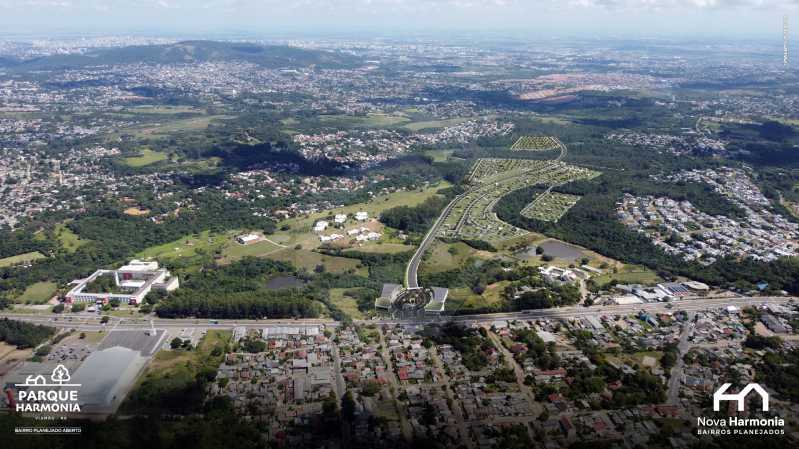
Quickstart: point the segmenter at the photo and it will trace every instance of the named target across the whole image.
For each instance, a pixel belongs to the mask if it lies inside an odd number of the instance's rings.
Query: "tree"
[[[172,339],[170,343],[170,347],[174,350],[181,348],[183,344],[183,340],[178,337],[176,337]]]
[[[105,315],[101,318],[100,322],[103,324],[108,323],[110,319],[111,318],[107,315]]]
[[[341,401],[341,414],[343,419],[347,421],[353,421],[355,415],[355,411],[356,405],[352,395],[352,392],[348,390],[343,397]]]
[[[83,311],[86,309],[86,305],[83,303],[73,303],[71,307],[71,311],[74,313],[78,313]]]
[[[55,306],[54,306],[52,310],[53,313],[60,313],[64,312],[65,307],[64,304],[59,304]]]

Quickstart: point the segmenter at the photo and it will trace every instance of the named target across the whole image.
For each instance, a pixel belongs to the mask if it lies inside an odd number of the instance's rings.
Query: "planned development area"
[[[472,168],[469,177],[470,190],[456,198],[450,213],[446,216],[438,235],[443,238],[459,238],[465,240],[478,240],[494,243],[526,235],[528,231],[513,226],[498,219],[494,211],[494,207],[502,197],[514,191],[539,185],[544,190],[525,209],[525,214],[547,217],[549,221],[556,221],[580,198],[571,195],[567,196],[551,194],[552,188],[581,179],[591,179],[600,175],[597,171],[571,165],[555,160],[545,161],[521,159],[479,159]]]

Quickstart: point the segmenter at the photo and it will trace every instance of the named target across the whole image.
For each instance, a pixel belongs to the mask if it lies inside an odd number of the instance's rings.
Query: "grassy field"
[[[358,268],[359,264],[358,260],[349,258],[324,255],[308,250],[296,250],[292,248],[288,248],[272,253],[268,257],[272,259],[291,263],[297,268],[303,268],[308,271],[314,271],[318,265],[324,265],[325,271],[335,273],[343,273],[349,270],[353,270],[359,275],[364,276],[368,276],[368,269],[365,267]]]
[[[345,252],[349,251],[353,251],[369,253],[386,254],[394,254],[416,250],[415,246],[396,243],[387,243],[373,242],[360,247],[356,247],[349,250],[345,250]]]
[[[188,388],[194,383],[196,376],[203,368],[216,369],[223,359],[226,347],[231,341],[231,331],[209,330],[200,342],[195,350],[189,351],[159,351],[152,360],[144,375],[140,377],[127,399],[122,405],[121,410],[129,411],[140,411],[157,406],[165,397],[174,396],[176,392],[180,392]],[[218,353],[213,352],[215,348],[219,348]]]
[[[322,115],[318,118],[323,124],[331,126],[352,127],[361,127],[378,128],[391,127],[404,124],[411,120],[403,115],[393,115],[372,113],[362,116],[338,115]]]
[[[221,263],[230,263],[248,256],[257,257],[265,257],[280,250],[285,249],[265,240],[249,245],[242,245],[232,240],[232,237],[229,242],[226,243],[222,251],[223,258]]]
[[[594,278],[595,282],[600,285],[604,285],[614,279],[620,283],[643,284],[653,284],[663,281],[654,271],[638,266],[628,266],[617,273],[610,272]]]
[[[123,162],[127,165],[134,168],[143,167],[158,162],[162,161],[167,159],[167,154],[154,151],[148,148],[142,148],[140,156],[129,157],[123,158]]]
[[[423,130],[443,128],[456,125],[472,119],[468,117],[457,117],[455,118],[441,120],[421,121],[413,122],[404,124],[403,128],[416,132]]]
[[[424,273],[434,273],[452,270],[460,268],[467,259],[476,254],[475,250],[463,242],[447,243],[436,241],[428,256],[425,257],[420,267],[420,271]]]
[[[454,150],[439,149],[441,150],[428,150],[423,153],[427,156],[432,157],[434,162],[443,162],[447,161],[454,152]]]
[[[204,113],[204,111],[190,106],[185,106],[147,105],[143,105],[128,109],[125,112],[137,114],[164,114],[168,115],[173,114],[196,113]]]
[[[63,223],[62,223],[55,226],[55,235],[62,247],[68,252],[73,253],[82,246],[88,243],[89,241],[83,240]]]
[[[360,210],[368,213],[370,218],[377,218],[382,211],[398,206],[416,206],[436,194],[438,190],[452,186],[446,182],[441,182],[425,189],[419,189],[408,191],[401,191],[383,195],[377,195],[368,202],[355,204],[323,212],[312,214],[306,217],[297,217],[281,221],[277,227],[288,226],[291,230],[276,232],[270,239],[289,246],[296,244],[302,244],[304,249],[312,248],[319,245],[318,237],[311,232],[314,222],[323,219],[331,219],[336,214],[345,214],[352,215]]]
[[[56,292],[58,287],[56,283],[40,281],[42,282],[37,282],[29,286],[19,297],[15,298],[15,302],[23,303],[40,304],[44,303],[51,299]]]
[[[231,116],[221,115],[208,116],[194,117],[169,121],[165,123],[154,126],[149,126],[142,128],[128,129],[127,132],[137,137],[149,137],[166,135],[177,132],[188,131],[197,131],[206,129],[212,120],[232,118]]]
[[[357,302],[354,298],[344,295],[344,292],[349,289],[339,288],[329,289],[330,299],[331,303],[337,307],[352,319],[357,320],[365,318],[363,314],[357,307]]]
[[[5,267],[11,266],[24,263],[29,262],[40,259],[45,258],[45,256],[37,251],[21,254],[0,259],[0,268]]]
[[[142,259],[154,259],[158,260],[195,257],[199,255],[208,254],[212,254],[216,249],[220,248],[226,244],[228,240],[232,241],[234,233],[222,234],[211,234],[208,230],[199,234],[189,235],[175,241],[152,247],[138,253],[136,257]]]

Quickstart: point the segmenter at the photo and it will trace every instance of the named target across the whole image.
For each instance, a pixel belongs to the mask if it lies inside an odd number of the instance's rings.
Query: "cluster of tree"
[[[55,334],[55,328],[4,318],[0,320],[0,341],[6,342],[7,344],[14,345],[21,349],[35,347],[46,341]]]
[[[435,219],[439,216],[444,207],[450,202],[448,198],[440,196],[433,196],[416,206],[399,206],[383,211],[380,216],[380,221],[387,226],[407,232],[422,233],[426,232]]]
[[[532,359],[534,364],[540,369],[545,370],[550,370],[559,368],[561,364],[561,360],[557,353],[554,342],[546,343],[540,338],[534,330],[530,329],[521,329],[515,331],[515,340],[526,345],[527,351],[516,356],[519,359]]]
[[[758,380],[772,388],[778,392],[781,400],[787,400],[795,403],[799,401],[799,349],[793,349],[786,352],[770,352],[765,355],[762,362],[758,366],[756,371]]]
[[[324,292],[311,286],[301,289],[291,289],[271,290],[266,288],[266,279],[277,273],[291,273],[293,268],[285,263],[273,260],[249,257],[236,262],[228,266],[205,270],[198,274],[186,276],[180,288],[159,303],[155,310],[158,316],[164,318],[194,317],[203,318],[265,318],[314,317],[318,316],[319,310],[314,301],[322,298]]]
[[[486,352],[494,347],[491,343],[483,334],[484,329],[477,330],[461,326],[451,322],[439,327],[429,326],[424,329],[422,335],[439,345],[449,344],[456,350],[462,354],[464,367],[472,371],[480,371],[488,366],[488,361]]]
[[[783,342],[779,337],[775,336],[768,337],[757,335],[750,333],[745,340],[743,344],[746,347],[757,350],[766,349],[781,349]]]
[[[3,258],[31,252],[38,251],[44,254],[48,254],[52,251],[54,246],[52,242],[45,239],[34,239],[31,232],[24,230],[20,230],[12,231],[6,230],[0,232],[0,258]]]

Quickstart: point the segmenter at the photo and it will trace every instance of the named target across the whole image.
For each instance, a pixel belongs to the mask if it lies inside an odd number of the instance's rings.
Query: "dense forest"
[[[158,304],[155,310],[158,316],[164,318],[196,317],[201,318],[249,318],[253,319],[272,318],[313,318],[319,315],[319,306],[313,302],[319,300],[324,293],[316,288],[270,290],[266,288],[267,277],[280,273],[293,273],[291,266],[284,263],[268,259],[246,258],[227,266],[203,270],[200,274],[187,275],[180,288]]]
[[[36,347],[50,338],[55,334],[56,330],[51,327],[33,324],[21,321],[12,320],[5,318],[0,320],[0,341],[16,346],[21,349]]]

